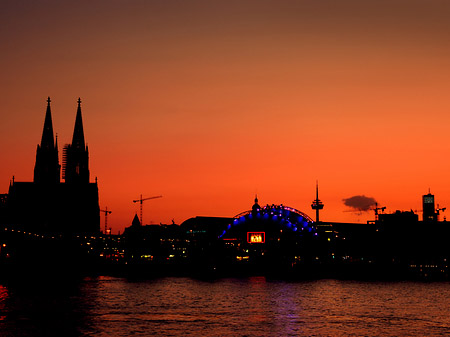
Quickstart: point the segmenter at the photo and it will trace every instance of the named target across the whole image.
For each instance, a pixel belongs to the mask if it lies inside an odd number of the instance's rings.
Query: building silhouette
[[[33,182],[18,182],[13,179],[10,183],[9,190],[2,203],[0,221],[25,232],[63,234],[97,234],[100,230],[100,217],[97,182],[93,183],[89,182],[89,160],[88,149],[85,143],[81,111],[81,102],[79,98],[72,143],[64,147],[63,166],[63,175],[65,182],[61,182],[61,167],[59,163],[58,144],[54,136],[51,111],[50,98],[48,99],[41,141],[37,146]]]
[[[245,275],[260,275],[315,278],[322,277],[377,279],[404,279],[411,278],[450,279],[450,270],[447,262],[450,258],[450,249],[446,242],[450,234],[450,227],[446,221],[421,221],[414,211],[399,211],[389,214],[379,214],[376,220],[365,223],[341,223],[325,221],[318,222],[299,210],[283,205],[260,205],[257,196],[251,208],[232,217],[196,217],[188,219],[180,225],[160,225],[142,226],[136,215],[131,226],[126,229],[123,236],[125,259],[129,265],[148,265],[148,270],[160,273],[198,274]]]
[[[423,221],[426,222],[433,222],[437,221],[437,215],[435,207],[435,200],[434,195],[429,192],[428,194],[422,196],[423,206]]]
[[[55,184],[60,182],[60,168],[58,156],[57,140],[55,141],[54,137],[50,103],[51,101],[49,96],[47,102],[47,107],[44,124],[41,141],[41,143],[37,145],[35,166],[34,171],[34,182],[40,184]]]
[[[82,184],[89,183],[89,157],[88,148],[85,144],[81,110],[81,100],[78,98],[78,105],[73,136],[72,143],[64,146],[63,157],[63,178],[66,183],[80,183]]]

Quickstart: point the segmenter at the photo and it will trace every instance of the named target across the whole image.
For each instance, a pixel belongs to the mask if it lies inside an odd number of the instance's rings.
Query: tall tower
[[[63,177],[66,183],[89,183],[89,157],[88,148],[85,144],[81,110],[81,99],[79,98],[74,130],[73,136],[71,144],[67,144],[64,148],[63,157]]]
[[[435,202],[434,195],[432,195],[429,190],[429,194],[423,195],[423,221],[426,222],[437,221],[437,214],[435,208]]]
[[[318,183],[316,180],[316,199],[312,202],[311,206],[313,210],[316,210],[316,222],[319,222],[319,212],[322,208],[323,210],[324,204],[319,200],[318,195]]]
[[[49,96],[47,102],[47,107],[41,141],[41,144],[37,146],[35,167],[34,170],[34,183],[52,183],[56,184],[60,182],[60,167],[58,158],[57,139],[55,143],[54,137],[50,104],[51,101]]]

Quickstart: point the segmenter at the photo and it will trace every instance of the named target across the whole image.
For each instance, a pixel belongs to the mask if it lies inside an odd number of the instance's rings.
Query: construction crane
[[[143,224],[143,201],[145,201],[153,199],[161,198],[162,196],[162,195],[145,198],[142,197],[142,193],[140,196],[140,199],[134,200],[133,199],[133,203],[135,203],[139,202],[140,204],[140,222],[142,226]]]
[[[108,210],[107,206],[105,209],[106,210],[101,210],[99,211],[104,212],[105,216],[105,228],[104,233],[106,236],[107,232],[107,222],[108,214],[111,214],[112,212]]]
[[[385,206],[381,207],[378,207],[378,203],[375,203],[375,208],[373,209],[375,213],[375,221],[379,220],[378,219],[378,215],[379,215],[378,211],[381,210],[382,214],[386,208]]]
[[[436,215],[436,220],[439,221],[439,219],[440,211],[444,212],[446,209],[446,207],[442,208],[439,207],[439,204],[437,204]],[[445,222],[445,218],[444,216],[444,220]]]

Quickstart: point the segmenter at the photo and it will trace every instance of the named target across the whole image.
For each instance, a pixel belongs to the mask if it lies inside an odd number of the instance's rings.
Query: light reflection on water
[[[326,336],[399,336],[450,335],[450,283],[395,282],[391,283],[324,280],[301,282],[268,281],[263,277],[206,281],[187,278],[165,278],[153,280],[131,281],[123,278],[97,277],[68,283],[54,280],[50,283],[12,285],[0,286],[0,317],[5,317],[0,322],[0,336],[146,336],[150,335],[167,336]]]
[[[5,312],[6,314],[5,305],[6,300],[8,297],[8,292],[7,288],[1,285],[0,286],[0,320],[4,320],[6,317]]]

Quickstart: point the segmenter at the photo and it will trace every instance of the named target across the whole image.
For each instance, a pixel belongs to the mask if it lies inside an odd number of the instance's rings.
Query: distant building
[[[397,211],[391,214],[379,214],[378,220],[365,223],[315,222],[306,214],[296,209],[282,205],[260,205],[257,196],[251,208],[232,217],[194,217],[186,220],[180,225],[158,225],[142,226],[136,214],[131,226],[125,229],[123,237],[125,257],[129,265],[145,263],[150,271],[184,274],[229,275],[268,275],[272,277],[292,276],[297,277],[349,277],[373,279],[383,278],[394,279],[413,277],[424,277],[449,278],[450,272],[447,261],[450,257],[450,249],[447,243],[450,232],[448,222],[421,222],[413,211]]]
[[[435,207],[435,203],[434,194],[433,196],[430,192],[427,194],[422,196],[423,204],[423,221],[426,222],[433,222],[437,221],[437,215]]]
[[[128,262],[140,264],[142,263],[163,264],[167,264],[184,262],[187,254],[187,250],[186,246],[187,242],[182,230],[181,226],[174,224],[167,225],[163,224],[142,226],[136,213],[130,226],[126,228],[123,235],[125,251],[126,251],[125,258]]]
[[[379,218],[378,223],[381,225],[393,226],[400,225],[406,225],[417,224],[419,220],[418,215],[413,212],[412,210],[410,211],[402,211],[398,210],[391,214],[379,214],[378,217]]]
[[[100,227],[100,215],[98,199],[98,189],[97,182],[89,183],[89,164],[88,149],[85,143],[81,113],[81,100],[79,99],[72,144],[66,146],[64,155],[63,168],[65,183],[60,182],[61,170],[58,155],[58,145],[54,138],[50,102],[48,97],[44,125],[41,142],[37,147],[33,182],[21,182],[11,181],[7,196],[3,197],[0,220],[5,224],[12,225],[21,230],[34,233],[76,234],[99,233]]]

